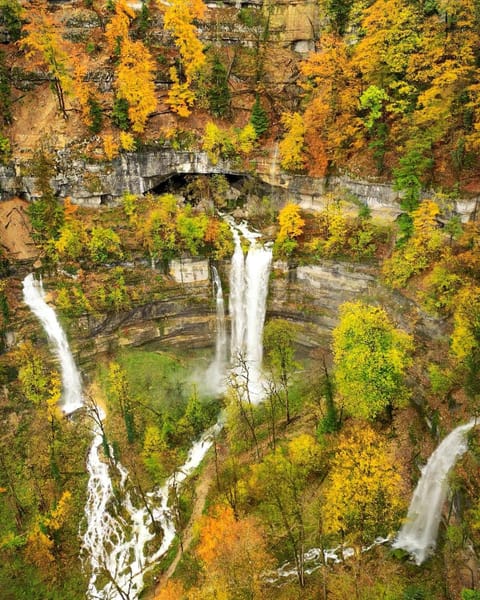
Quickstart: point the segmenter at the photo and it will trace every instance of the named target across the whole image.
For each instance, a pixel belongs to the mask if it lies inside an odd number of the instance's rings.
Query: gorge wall
[[[254,179],[270,188],[269,196],[276,198],[280,204],[292,199],[305,209],[320,210],[325,206],[327,192],[340,192],[354,202],[365,204],[371,209],[373,215],[392,222],[401,212],[399,192],[386,183],[354,179],[346,175],[327,178],[319,178],[288,174],[280,170],[275,155],[264,156],[246,166],[220,160],[214,165],[205,152],[193,151],[177,151],[170,148],[154,150],[123,154],[110,162],[90,162],[82,158],[72,156],[68,151],[58,151],[56,155],[56,174],[51,183],[58,198],[70,197],[74,203],[87,206],[98,206],[117,202],[125,192],[141,195],[154,190],[174,175],[183,174],[223,174]],[[17,196],[31,201],[39,197],[34,178],[29,172],[27,163],[14,162],[8,165],[0,165],[0,197],[4,200]],[[425,191],[423,195],[438,201],[445,210],[456,213],[466,222],[475,214],[480,201],[479,197],[451,199],[447,202],[434,192]]]
[[[445,336],[446,326],[444,320],[431,317],[423,312],[417,305],[400,294],[384,287],[379,283],[374,267],[359,264],[324,261],[320,264],[290,268],[284,263],[278,262],[273,265],[270,281],[267,308],[267,318],[284,318],[297,324],[297,343],[306,353],[319,348],[329,349],[332,330],[338,322],[338,309],[344,302],[362,299],[385,308],[402,328],[411,331],[413,322],[414,332],[419,338],[434,339]],[[165,289],[164,298],[136,306],[129,310],[96,317],[91,316],[79,318],[72,333],[74,351],[82,364],[94,363],[96,355],[113,352],[122,346],[141,346],[155,341],[161,347],[186,349],[214,347],[216,326],[214,298],[208,260],[200,259],[184,259],[173,264],[170,272],[173,283]],[[228,299],[228,279],[229,263],[223,262],[219,267],[225,293]]]

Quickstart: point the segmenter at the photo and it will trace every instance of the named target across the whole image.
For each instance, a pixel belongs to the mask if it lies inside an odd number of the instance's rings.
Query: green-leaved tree
[[[340,322],[333,332],[333,348],[335,368],[335,377],[337,389],[347,411],[355,417],[374,419],[385,409],[392,410],[394,406],[401,405],[410,395],[404,381],[407,368],[412,364],[413,339],[410,335],[398,329],[391,323],[387,314],[382,308],[368,305],[361,302],[346,302],[340,309]]]

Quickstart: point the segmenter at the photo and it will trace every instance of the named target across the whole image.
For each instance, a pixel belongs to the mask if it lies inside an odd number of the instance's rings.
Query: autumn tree
[[[480,394],[480,387],[478,375],[480,367],[480,287],[476,285],[466,285],[457,295],[455,299],[454,326],[451,338],[451,352],[457,364],[457,369],[464,383],[465,391],[470,399],[475,400]],[[475,403],[475,411],[479,410]]]
[[[28,534],[25,550],[25,554],[28,560],[37,566],[43,573],[51,576],[54,572],[56,546],[55,541],[56,534],[62,527],[67,519],[69,510],[71,510],[71,499],[72,495],[70,491],[65,491],[62,495],[56,506],[46,515],[39,515]]]
[[[275,248],[278,253],[287,257],[291,255],[297,246],[297,239],[302,235],[305,222],[301,215],[301,210],[299,206],[292,202],[288,202],[281,210],[278,216],[279,230],[275,242]]]
[[[291,323],[283,319],[275,319],[267,322],[264,329],[264,336],[265,362],[270,372],[274,386],[273,392],[279,399],[285,410],[285,416],[287,424],[291,422],[291,412],[289,386],[290,386],[294,372],[298,366],[294,358],[295,350],[294,346],[295,336],[295,329]]]
[[[310,174],[324,177],[330,167],[340,163],[346,159],[346,149],[358,150],[363,147],[362,135],[362,122],[358,115],[358,101],[361,89],[358,73],[351,60],[351,50],[344,39],[335,34],[323,34],[316,52],[310,54],[300,66],[303,78],[301,84],[308,98],[303,117],[305,131],[303,156]]]
[[[107,42],[107,46],[111,55],[119,56],[123,42],[128,39],[130,23],[135,17],[135,12],[128,4],[126,0],[116,0],[115,5],[115,11],[112,17],[105,27],[105,37]]]
[[[413,124],[420,131],[427,132],[432,145],[445,138],[449,129],[458,141],[470,128],[464,114],[460,114],[469,83],[474,80],[476,48],[478,36],[478,10],[472,0],[460,0],[456,2],[445,0],[438,3],[439,12],[443,14],[444,20],[432,17],[425,23],[417,52],[411,56],[408,75],[410,80],[416,84],[420,92],[417,101],[416,109],[413,115]]]
[[[294,113],[284,113],[282,116],[282,122],[286,130],[285,134],[279,145],[279,155],[282,168],[288,171],[303,171],[306,165],[305,155],[304,157],[306,127],[302,115],[298,112]]]
[[[30,7],[28,12],[29,22],[22,29],[27,34],[18,41],[21,48],[27,50],[27,56],[37,64],[46,67],[51,82],[51,86],[56,95],[62,115],[67,119],[66,95],[76,95],[80,102],[84,116],[88,121],[88,106],[89,88],[84,78],[86,71],[82,53],[75,45],[62,37],[62,29],[60,24],[48,10],[47,5],[42,0],[38,0],[35,4]]]
[[[110,228],[100,227],[93,227],[88,240],[88,251],[89,249],[91,259],[97,264],[101,264],[110,261],[120,260],[123,256],[120,238],[117,233]]]
[[[301,586],[305,586],[305,554],[310,527],[308,518],[309,508],[308,478],[313,472],[322,470],[320,448],[313,438],[306,434],[302,434],[281,447],[277,447],[276,451],[265,456],[262,462],[252,466],[252,475],[249,483],[252,496],[260,502],[260,509],[263,516],[269,524],[273,533],[287,546],[294,559],[298,581]]]
[[[61,259],[75,261],[81,258],[84,254],[86,246],[88,242],[88,238],[85,227],[80,220],[70,220],[65,222],[60,230],[58,238],[55,242],[55,249]]]
[[[118,98],[123,99],[128,103],[128,116],[134,132],[141,133],[144,129],[149,114],[155,110],[157,103],[155,92],[155,64],[146,46],[140,41],[131,41],[127,36],[120,45],[120,57],[115,85],[117,89]]]
[[[16,41],[20,39],[22,27],[22,19],[24,16],[24,10],[18,0],[0,0],[0,19],[5,26],[9,34],[11,41]]]
[[[207,122],[205,126],[205,131],[202,143],[202,148],[206,151],[210,161],[214,164],[218,163],[219,159],[228,160],[234,160],[241,155],[247,156],[254,150],[257,136],[253,124],[248,122],[243,128],[222,128],[212,122]]]
[[[208,224],[208,219],[207,215],[203,213],[198,215],[194,215],[190,207],[186,207],[184,210],[179,212],[176,221],[176,228],[178,235],[178,242],[179,250],[184,250],[193,256],[197,256],[204,245],[204,240]]]
[[[175,580],[169,579],[166,583],[164,587],[154,596],[154,600],[182,600],[185,596],[185,592],[184,587],[181,582]]]
[[[54,192],[51,181],[55,174],[55,167],[53,155],[47,148],[42,146],[35,151],[31,165],[31,172],[34,177],[36,190],[39,196],[29,206],[27,210],[32,226],[34,240],[47,250],[50,241],[57,238],[64,221],[64,212],[63,208],[56,198]]]
[[[263,575],[273,564],[273,560],[268,553],[265,537],[261,524],[254,517],[247,517],[236,519],[232,509],[228,506],[216,505],[209,515],[203,518],[200,525],[200,540],[196,551],[204,567],[204,581],[196,598],[228,598],[232,600],[240,600],[244,598],[249,598],[253,600],[264,598],[266,582]]]
[[[404,382],[406,370],[412,363],[413,342],[411,336],[395,327],[384,310],[379,307],[370,306],[358,301],[344,303],[340,309],[340,321],[333,333],[333,349],[335,369],[335,379],[338,393],[348,412],[354,416],[372,420],[387,408],[391,412],[394,406],[401,406],[410,396]]]
[[[203,46],[198,37],[194,20],[203,18],[206,8],[202,0],[173,0],[167,4],[159,3],[160,8],[164,13],[164,26],[166,30],[171,32],[180,55],[181,73],[174,66],[170,72],[173,83],[168,100],[173,110],[181,116],[188,116],[195,99],[195,94],[192,87],[199,72],[205,63],[206,58],[203,52]]]
[[[412,233],[408,240],[395,250],[391,257],[384,262],[382,269],[386,282],[394,288],[403,288],[410,277],[423,271],[435,260],[440,257],[443,246],[443,235],[436,217],[440,212],[437,204],[430,200],[425,200],[411,213],[412,219]]]
[[[234,250],[233,240],[231,230],[228,223],[215,217],[210,217],[206,228],[204,238],[207,251],[209,255],[217,261],[232,255]]]
[[[365,34],[355,48],[354,63],[369,84],[375,84],[380,88],[387,89],[390,84],[396,80],[402,78],[408,67],[410,55],[415,52],[418,42],[419,14],[414,5],[403,0],[376,0],[364,11],[361,26]]]
[[[119,412],[124,422],[128,442],[131,443],[135,440],[136,436],[133,402],[132,395],[126,373],[116,361],[109,364],[108,377],[108,386],[109,400],[116,411]]]
[[[19,369],[18,376],[23,394],[27,400],[37,406],[46,403],[51,394],[59,388],[53,381],[59,377],[54,371],[49,371],[40,352],[33,346],[31,342],[25,342],[17,348],[15,353],[16,361],[21,365]]]
[[[72,78],[69,69],[69,54],[65,40],[61,37],[59,25],[47,11],[46,3],[39,2],[28,9],[30,22],[24,26],[23,30],[26,34],[19,42],[20,46],[28,51],[27,56],[38,60],[47,67],[49,75],[59,103],[59,107],[64,117],[67,117],[65,98],[65,94],[71,92]]]
[[[378,536],[385,536],[393,532],[399,521],[399,512],[403,507],[399,492],[401,477],[396,464],[395,458],[382,438],[363,422],[355,425],[341,435],[331,465],[331,469],[325,487],[323,507],[323,520],[325,531],[341,535],[342,539],[354,544],[357,549],[363,543],[370,543]]]
[[[139,234],[143,247],[148,251],[153,265],[158,260],[167,261],[174,256],[176,250],[177,238],[176,225],[177,203],[176,198],[171,194],[166,194],[157,198],[152,202],[150,210],[147,213],[139,229]]]

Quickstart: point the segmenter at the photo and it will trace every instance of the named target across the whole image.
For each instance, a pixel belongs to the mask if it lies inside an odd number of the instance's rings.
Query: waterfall
[[[222,286],[218,271],[215,266],[212,266],[212,272],[215,296],[216,300],[216,332],[215,355],[214,359],[207,371],[207,388],[216,393],[220,393],[224,391],[225,387],[226,365],[227,359],[227,338],[225,318],[225,310]]]
[[[54,346],[55,351],[60,363],[63,394],[61,407],[66,415],[72,413],[83,405],[81,378],[70,350],[66,336],[57,318],[55,311],[46,302],[42,281],[35,279],[33,274],[29,274],[23,281],[23,297],[26,304],[40,321],[49,339]]]
[[[90,600],[125,600],[137,600],[144,586],[144,575],[165,553],[173,542],[176,532],[173,516],[168,504],[170,493],[174,486],[178,487],[198,466],[213,443],[212,436],[219,429],[219,425],[215,425],[204,433],[191,447],[186,462],[168,478],[162,487],[145,495],[150,509],[145,506],[138,508],[133,503],[130,492],[127,488],[128,472],[119,462],[114,463],[120,480],[115,494],[109,472],[108,465],[100,459],[99,450],[102,445],[102,436],[97,432],[88,457],[87,468],[90,475],[86,508],[87,528],[83,538],[83,553],[89,559],[92,572],[86,597]],[[157,549],[152,551],[151,543],[155,536],[155,530],[152,519],[162,531],[162,540]],[[119,503],[118,496],[124,499]]]
[[[258,243],[259,234],[250,231],[245,224],[235,225],[233,220],[228,220],[233,234],[235,247],[230,274],[230,296],[229,309],[231,321],[231,361],[234,367],[239,355],[244,359],[249,371],[249,391],[252,400],[258,402],[263,397],[261,370],[263,351],[263,327],[265,318],[269,276],[273,250]],[[249,241],[249,249],[245,259],[239,232]]]
[[[233,235],[234,243],[234,252],[231,261],[230,277],[229,282],[230,287],[229,300],[229,312],[231,323],[230,355],[232,363],[235,358],[243,349],[243,342],[246,328],[245,299],[245,259],[239,233],[233,225],[233,221],[228,220]]]
[[[222,427],[218,423],[204,433],[192,446],[185,462],[175,473],[170,476],[162,487],[146,495],[147,506],[135,507],[130,490],[128,471],[117,461],[105,461],[100,454],[103,444],[102,428],[103,410],[97,406],[87,404],[87,410],[94,421],[94,437],[88,454],[86,468],[89,475],[85,513],[86,528],[82,538],[82,558],[88,563],[91,573],[87,591],[87,600],[137,600],[143,588],[145,572],[168,550],[176,534],[173,517],[168,504],[170,492],[174,486],[178,487],[199,465],[213,442],[213,436]],[[30,274],[24,280],[24,301],[41,322],[49,338],[55,345],[56,352],[60,360],[64,399],[63,407],[67,415],[83,405],[81,378],[70,351],[66,336],[58,321],[54,310],[46,304],[42,285]],[[152,541],[156,535],[152,520],[162,529],[162,540],[158,548],[152,550]],[[116,484],[115,489],[112,481],[111,470],[116,472]],[[109,454],[113,457],[113,449],[109,447]]]
[[[393,547],[404,549],[412,555],[417,565],[419,565],[434,552],[442,508],[445,501],[448,489],[448,475],[459,457],[463,455],[467,448],[466,434],[473,428],[476,423],[475,418],[469,422],[456,428],[444,439],[433,453],[427,463],[422,470],[421,476],[415,489],[409,508],[406,520],[393,543]]]

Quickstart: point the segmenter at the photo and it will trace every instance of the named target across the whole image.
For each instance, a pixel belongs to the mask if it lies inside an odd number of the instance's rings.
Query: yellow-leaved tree
[[[107,45],[111,55],[119,55],[123,41],[128,38],[130,22],[135,18],[135,13],[125,0],[117,0],[115,3],[115,12],[111,19],[105,28],[105,36],[107,43]]]
[[[49,11],[45,2],[39,0],[29,6],[28,13],[29,22],[22,27],[24,35],[18,42],[21,48],[27,50],[27,57],[31,59],[34,66],[46,67],[51,86],[55,93],[63,116],[67,118],[66,96],[74,94],[80,99],[83,114],[87,112],[86,99],[89,93],[88,84],[84,81],[85,67],[82,61],[82,56],[77,47],[62,36],[62,26]]]
[[[192,90],[188,81],[181,82],[175,66],[170,69],[170,75],[172,83],[168,93],[168,102],[170,109],[181,117],[188,118],[196,98],[195,92]]]
[[[333,349],[335,369],[335,379],[338,393],[347,411],[353,416],[372,420],[385,410],[391,412],[394,406],[401,405],[409,396],[409,392],[405,385],[405,376],[407,368],[412,364],[413,341],[411,336],[393,325],[386,312],[381,308],[358,302],[345,302],[340,309],[340,322],[333,331]]]
[[[454,328],[451,339],[451,352],[459,361],[463,361],[471,354],[473,350],[480,348],[480,286],[467,286],[459,292],[455,299]]]
[[[423,271],[436,259],[441,255],[443,235],[436,218],[440,211],[438,206],[433,200],[425,200],[411,213],[413,220],[413,235],[385,261],[382,269],[386,282],[394,288],[404,287],[410,277]]]
[[[128,101],[128,116],[131,122],[133,131],[139,133],[143,131],[149,114],[155,110],[157,103],[155,92],[155,63],[149,51],[141,41],[133,41],[126,37],[121,44],[120,57],[115,85],[118,97]]]
[[[282,256],[290,256],[297,246],[297,238],[302,235],[305,222],[301,215],[301,211],[299,206],[292,202],[288,202],[280,211],[278,218],[280,228],[275,241],[275,251]]]
[[[67,521],[71,507],[71,503],[72,495],[70,491],[65,490],[56,505],[47,515],[38,515],[30,531],[27,536],[25,551],[26,558],[32,563],[39,568],[44,577],[52,576],[52,570],[54,569],[55,561],[54,553],[56,544],[55,535],[63,526]]]
[[[284,113],[281,120],[286,129],[286,133],[279,145],[279,153],[282,168],[289,171],[301,171],[305,169],[306,161],[304,154],[305,146],[305,139],[306,129],[302,114],[296,113]]]
[[[399,492],[401,477],[394,458],[387,445],[377,433],[364,423],[358,423],[341,435],[326,483],[323,506],[323,522],[326,533],[340,534],[344,540],[355,545],[357,550],[362,543],[370,543],[378,536],[388,535],[398,526],[400,511],[404,508]]]
[[[164,28],[172,34],[180,55],[181,68],[180,73],[176,68],[172,68],[170,73],[173,83],[169,93],[167,101],[172,110],[182,117],[188,116],[195,99],[195,94],[192,87],[197,76],[206,61],[203,51],[203,46],[197,34],[197,28],[194,21],[204,16],[206,8],[202,0],[171,0],[167,3],[159,2],[160,9],[164,12]]]

